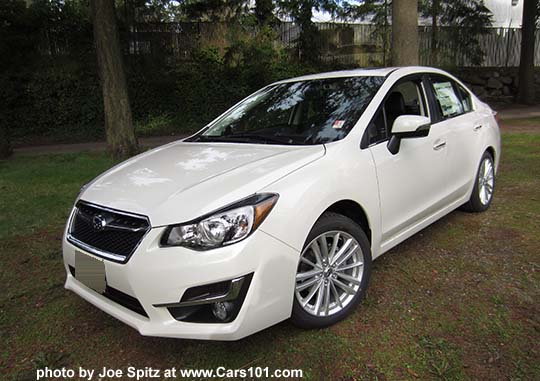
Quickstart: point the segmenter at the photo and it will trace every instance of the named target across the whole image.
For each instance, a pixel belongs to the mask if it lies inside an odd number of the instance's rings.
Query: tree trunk
[[[418,39],[418,0],[393,0],[392,5],[392,65],[397,66],[418,65],[419,48]]]
[[[273,13],[274,5],[272,0],[255,0],[255,15],[258,21],[259,25],[264,26],[268,25],[272,21],[274,17]]]
[[[438,66],[438,27],[439,5],[439,0],[432,0],[432,7],[431,11],[432,21],[431,40],[430,63],[431,66]]]
[[[0,122],[0,159],[3,159],[9,157],[12,153],[12,151],[10,143],[9,136],[6,124],[1,121]]]
[[[111,154],[117,158],[129,157],[138,151],[138,143],[134,131],[125,75],[114,6],[114,0],[91,0],[91,5],[96,52],[103,95],[105,119],[105,127],[108,149]]]
[[[533,104],[535,100],[534,63],[535,29],[536,0],[524,0],[523,11],[522,32],[521,51],[519,71],[519,83],[516,101],[523,104]]]

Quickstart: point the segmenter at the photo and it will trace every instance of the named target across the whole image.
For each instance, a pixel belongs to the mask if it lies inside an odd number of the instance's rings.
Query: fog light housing
[[[232,314],[234,308],[234,304],[230,302],[217,302],[212,305],[212,312],[215,317],[219,320],[223,322],[226,322]]]
[[[254,273],[251,273],[246,275],[229,280],[193,287],[186,290],[179,302],[160,304],[154,304],[154,307],[166,307],[175,320],[184,322],[203,323],[228,323],[234,321],[238,315],[242,306],[250,285]]]

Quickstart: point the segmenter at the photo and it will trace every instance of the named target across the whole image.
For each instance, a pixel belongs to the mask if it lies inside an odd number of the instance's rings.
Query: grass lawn
[[[45,367],[125,368],[129,366],[162,368],[201,368],[257,366],[275,368],[302,368],[306,379],[373,380],[433,379],[540,380],[540,134],[507,131],[503,136],[503,156],[492,209],[482,214],[452,213],[375,261],[371,285],[366,299],[348,319],[328,329],[304,331],[284,322],[238,342],[206,342],[142,337],[135,331],[62,288],[65,277],[60,250],[63,225],[80,186],[115,163],[102,154],[79,154],[18,157],[0,163],[0,337],[3,343],[0,350],[0,380],[35,380],[35,369]]]

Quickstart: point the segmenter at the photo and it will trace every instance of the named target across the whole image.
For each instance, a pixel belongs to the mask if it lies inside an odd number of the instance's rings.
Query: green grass
[[[260,366],[274,368],[302,368],[307,379],[380,380],[540,379],[540,214],[540,134],[504,133],[503,154],[494,203],[488,212],[480,214],[454,212],[405,242],[375,262],[371,285],[366,299],[348,319],[325,330],[303,331],[284,322],[238,342],[204,342],[142,337],[135,331],[63,289],[65,276],[61,258],[61,237],[66,218],[80,186],[115,163],[102,154],[58,155],[17,157],[0,163],[0,333],[3,343],[0,353],[0,380],[35,379],[34,369],[45,366],[94,368],[138,366],[199,368]]]
[[[535,127],[540,126],[540,117],[534,117],[530,118],[508,119],[501,119],[501,124],[505,125],[518,126],[528,126]]]
[[[65,155],[25,156],[6,161],[0,161],[0,240],[17,235],[23,236],[52,228],[56,229],[64,223],[71,206],[81,186],[89,181],[101,172],[113,165],[113,161],[104,155],[96,154],[63,154]]]

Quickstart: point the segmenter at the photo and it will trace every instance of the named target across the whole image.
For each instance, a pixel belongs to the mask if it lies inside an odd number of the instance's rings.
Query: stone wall
[[[501,67],[499,68],[461,68],[450,70],[449,71],[464,82],[479,98],[487,102],[492,103],[507,104],[512,103],[517,92],[518,82],[518,67]],[[537,68],[535,73],[536,101],[540,101],[540,68]]]

